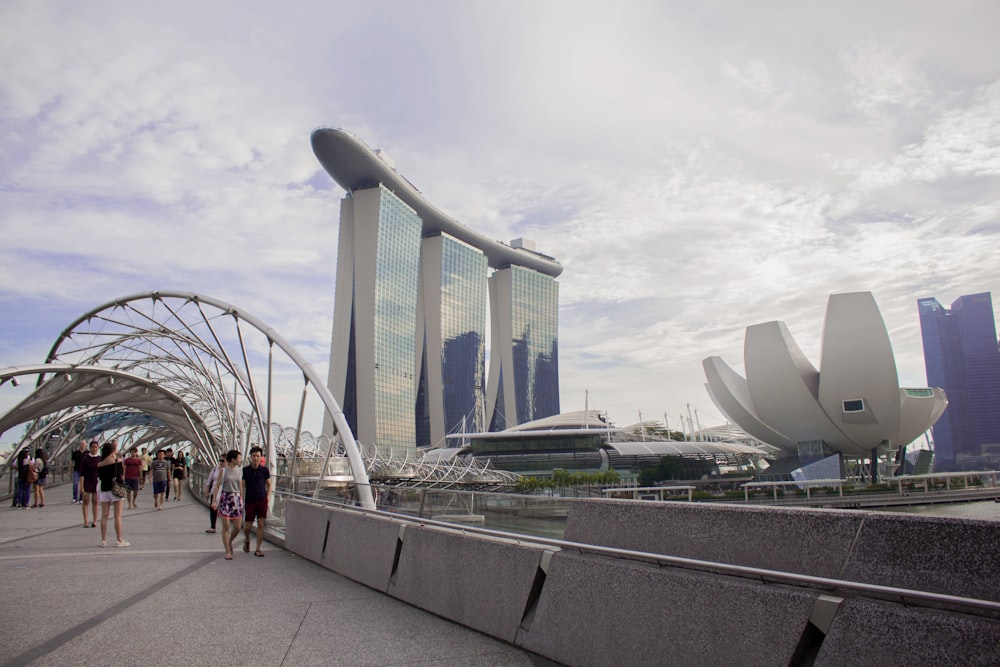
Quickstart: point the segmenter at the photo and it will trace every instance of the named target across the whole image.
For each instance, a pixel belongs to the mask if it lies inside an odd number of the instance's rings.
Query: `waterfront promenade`
[[[516,665],[553,664],[516,647],[455,624],[331,572],[270,543],[263,545],[267,557],[257,558],[237,548],[234,560],[226,562],[219,534],[206,534],[208,511],[187,494],[181,502],[167,501],[164,511],[153,511],[150,485],[141,493],[139,510],[124,511],[124,536],[132,546],[115,549],[113,526],[109,519],[109,548],[100,548],[100,527],[84,529],[80,506],[71,504],[71,488],[66,484],[50,488],[44,509],[0,509],[0,579],[6,599],[0,614],[0,665],[202,665]]]

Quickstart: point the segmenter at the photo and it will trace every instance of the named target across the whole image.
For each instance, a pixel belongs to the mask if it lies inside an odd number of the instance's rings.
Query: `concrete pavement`
[[[45,509],[0,509],[0,583],[5,596],[0,616],[0,663],[8,665],[202,665],[497,665],[528,666],[552,663],[512,646],[445,620],[345,578],[266,542],[264,559],[243,552],[238,545],[233,561],[225,561],[220,534],[203,533],[208,526],[208,510],[185,494],[181,502],[168,501],[163,511],[152,510],[151,484],[140,495],[140,508],[124,511],[124,536],[132,546],[115,549],[113,525],[109,518],[109,548],[100,548],[100,528],[84,527],[80,506],[71,504],[71,488],[66,484],[50,488]]]

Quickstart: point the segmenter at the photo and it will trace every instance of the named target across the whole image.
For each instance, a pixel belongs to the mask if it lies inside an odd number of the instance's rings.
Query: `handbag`
[[[112,480],[112,487],[111,491],[114,496],[118,498],[125,498],[130,488],[123,483],[122,479],[124,472],[124,467],[123,462],[119,461],[115,463],[115,474]]]

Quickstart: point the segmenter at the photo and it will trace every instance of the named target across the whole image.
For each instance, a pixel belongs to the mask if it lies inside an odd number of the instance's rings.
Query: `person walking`
[[[153,459],[146,450],[145,448],[141,448],[139,457],[142,461],[140,485],[140,490],[144,489],[145,484],[147,480],[150,465]]]
[[[150,465],[153,483],[154,503],[155,508],[159,511],[163,510],[164,497],[169,488],[170,480],[170,465],[166,459],[164,450],[158,450],[156,453],[156,458]]]
[[[132,447],[127,458],[124,459],[124,483],[128,488],[126,496],[126,504],[128,509],[137,509],[137,500],[140,487],[140,480],[142,464],[142,460],[138,457],[136,448]]]
[[[244,524],[245,536],[243,548],[244,552],[249,552],[251,536],[251,529],[255,520],[257,524],[256,531],[256,542],[254,555],[258,557],[265,557],[261,549],[264,533],[271,487],[270,473],[266,466],[261,465],[263,454],[262,447],[255,446],[250,449],[250,465],[243,468],[241,484],[241,490],[245,503]]]
[[[73,504],[77,504],[82,502],[81,476],[80,460],[87,454],[87,443],[85,439],[81,439],[78,447],[71,455],[73,494]]]
[[[242,458],[238,450],[232,449],[225,455],[226,465],[219,473],[216,485],[217,489],[212,504],[222,518],[222,539],[225,550],[225,560],[233,560],[233,542],[240,532],[242,523],[243,505],[240,493],[240,487],[242,483],[242,474],[240,466]]]
[[[124,475],[124,467],[117,454],[117,441],[111,440],[103,445],[101,452],[101,459],[98,464],[98,473],[100,484],[99,498],[102,512],[101,517],[101,547],[107,547],[107,537],[108,519],[113,507],[116,538],[116,547],[127,547],[131,544],[124,540],[122,532],[122,518],[123,498],[115,496],[112,490],[115,480],[122,484]]]
[[[172,477],[172,473],[174,462],[174,458],[172,449],[165,449],[165,459],[168,464],[168,482],[165,493],[165,500],[169,501],[172,483],[170,480]]]
[[[94,438],[89,445],[89,451],[81,460],[81,483],[83,490],[82,508],[84,527],[96,527],[98,500],[98,465],[101,460],[98,441]],[[88,506],[92,507],[92,519],[88,522]]]
[[[212,469],[206,482],[206,499],[209,503],[210,517],[210,527],[204,532],[214,534],[216,531],[218,512],[212,501],[221,472],[225,465],[225,458],[220,456],[216,466]]]
[[[45,505],[45,486],[48,473],[47,457],[43,448],[37,448],[35,452],[35,458],[32,464],[36,475],[36,479],[33,486],[34,498],[32,507],[43,508]]]
[[[187,467],[184,455],[179,452],[173,460],[173,480],[175,501],[180,501],[182,491],[183,483],[186,478]]]

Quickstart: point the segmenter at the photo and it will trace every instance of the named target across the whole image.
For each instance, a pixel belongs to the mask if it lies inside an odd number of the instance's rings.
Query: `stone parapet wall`
[[[292,500],[286,509],[286,547],[332,570],[413,605],[564,664],[807,665],[1000,664],[1000,619],[994,612],[914,605],[883,597],[658,564],[654,562],[490,537],[340,508]],[[684,504],[595,500],[573,503],[566,541],[965,596],[997,601],[997,570],[977,570],[977,563],[993,563],[1000,526],[984,521],[940,521],[916,516],[816,510],[705,506]]]
[[[1000,522],[966,519],[950,519],[920,515],[823,509],[709,505],[694,503],[587,500],[574,503],[564,538],[569,541],[866,583],[1000,601]]]

